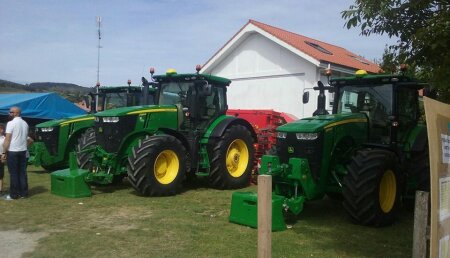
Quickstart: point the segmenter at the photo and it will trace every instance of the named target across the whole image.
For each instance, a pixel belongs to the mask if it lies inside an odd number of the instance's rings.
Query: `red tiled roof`
[[[310,38],[294,33],[275,27],[253,20],[251,20],[242,28],[245,28],[250,23],[265,31],[273,36],[297,49],[302,52],[322,62],[327,62],[355,69],[363,69],[371,73],[378,73],[380,69],[378,65],[370,61],[343,48]],[[331,53],[332,54],[323,53],[325,52]]]

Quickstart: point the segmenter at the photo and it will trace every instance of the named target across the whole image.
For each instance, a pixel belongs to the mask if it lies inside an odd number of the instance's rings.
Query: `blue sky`
[[[200,0],[98,0],[94,1],[82,0],[75,1],[49,0],[0,0],[0,79],[22,83],[41,82],[66,82],[88,87],[94,86],[97,79],[97,47],[98,41],[96,16],[102,16],[102,36],[100,54],[100,81],[102,85],[124,85],[129,78],[137,86],[142,76],[149,76],[148,71],[150,67],[155,67],[157,74],[163,73],[169,68],[174,68],[179,72],[195,72],[195,64],[203,64],[218,50],[243,26],[251,19],[345,48],[370,60],[380,59],[386,44],[391,44],[395,41],[384,36],[363,37],[359,35],[359,29],[346,29],[340,13],[351,5],[354,1],[346,0],[323,0],[319,1],[305,0],[280,0],[276,1],[256,0],[230,0],[226,1]]]

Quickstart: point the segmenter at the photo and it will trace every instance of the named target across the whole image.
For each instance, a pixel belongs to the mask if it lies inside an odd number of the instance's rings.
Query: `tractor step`
[[[231,207],[229,220],[230,222],[247,226],[254,228],[257,228],[258,223],[257,220],[257,193],[253,192],[234,192],[232,195]],[[284,197],[277,195],[272,195],[272,231],[282,231],[286,229],[286,225],[284,221],[283,213],[283,209]]]
[[[85,177],[88,171],[77,167],[75,155],[74,153],[70,153],[70,160],[69,158],[70,167],[69,169],[59,170],[51,173],[51,193],[57,195],[65,197],[74,198],[88,197],[92,195],[89,186],[85,181]]]

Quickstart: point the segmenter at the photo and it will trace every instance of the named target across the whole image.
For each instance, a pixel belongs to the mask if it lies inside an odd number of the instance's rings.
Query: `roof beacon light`
[[[327,76],[331,76],[332,74],[331,66],[329,63],[328,66],[325,70],[325,75]]]
[[[198,64],[197,63],[196,68],[197,73],[199,73],[202,68],[202,66]]]
[[[167,76],[174,75],[178,74],[177,73],[175,69],[171,68],[167,70],[166,73]]]
[[[129,78],[127,82],[128,86],[132,85],[131,84],[131,80]]]
[[[363,77],[367,75],[367,71],[363,70],[357,70],[355,73],[356,77]]]
[[[96,87],[100,87],[100,83],[98,81],[96,84]]]
[[[409,66],[408,68],[408,65],[403,63],[404,64],[400,64],[400,71],[404,73],[408,70]]]
[[[152,66],[149,70],[150,73],[153,77],[153,75],[155,72],[154,66],[153,68]]]

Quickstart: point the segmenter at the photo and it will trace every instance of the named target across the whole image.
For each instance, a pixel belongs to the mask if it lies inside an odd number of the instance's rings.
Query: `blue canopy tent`
[[[9,110],[13,105],[21,108],[22,112],[21,116],[32,126],[38,123],[49,120],[58,119],[79,115],[86,114],[86,111],[85,111],[74,104],[55,93],[25,93],[21,94],[0,94],[0,119],[2,122],[6,122]]]

